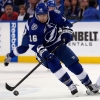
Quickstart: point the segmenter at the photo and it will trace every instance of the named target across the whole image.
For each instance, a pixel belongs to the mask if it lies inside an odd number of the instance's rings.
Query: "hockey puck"
[[[16,90],[12,93],[16,96],[20,95],[18,94],[20,93]]]

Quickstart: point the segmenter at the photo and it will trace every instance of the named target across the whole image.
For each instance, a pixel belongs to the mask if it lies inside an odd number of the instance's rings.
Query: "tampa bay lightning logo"
[[[36,30],[38,27],[38,25],[34,23],[31,27],[31,30]]]
[[[45,40],[48,44],[48,42],[53,42],[56,38],[57,33],[57,29],[56,25],[52,24],[47,24],[46,29],[46,30],[45,34],[46,32],[45,36]]]

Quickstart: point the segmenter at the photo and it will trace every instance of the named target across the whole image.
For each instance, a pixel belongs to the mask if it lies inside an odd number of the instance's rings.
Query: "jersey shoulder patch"
[[[38,26],[35,22],[31,27],[31,30],[37,30]]]

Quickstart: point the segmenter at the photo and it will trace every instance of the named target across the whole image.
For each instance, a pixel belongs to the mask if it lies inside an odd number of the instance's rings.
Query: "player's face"
[[[42,14],[44,15],[37,15],[38,19],[41,23],[43,23],[47,22],[48,19],[48,15],[46,14]]]
[[[55,10],[55,7],[49,7],[49,11]]]

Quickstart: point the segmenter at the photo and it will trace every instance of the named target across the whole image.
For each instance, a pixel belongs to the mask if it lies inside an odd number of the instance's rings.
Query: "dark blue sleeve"
[[[31,49],[34,50],[32,51],[39,52],[37,51],[38,47],[43,46],[43,39],[44,37],[43,32],[41,28],[42,27],[40,27],[35,23],[31,23],[29,26],[29,44],[33,45],[35,46]]]

